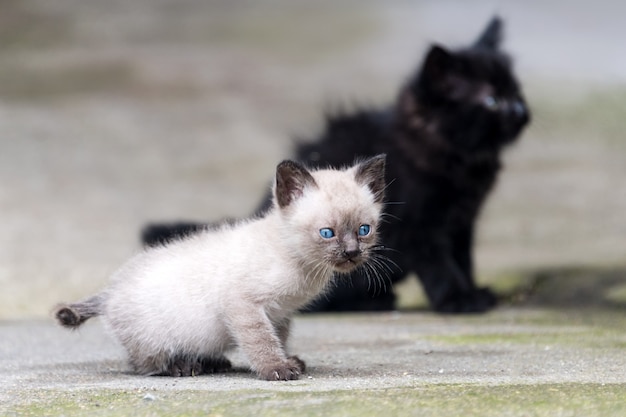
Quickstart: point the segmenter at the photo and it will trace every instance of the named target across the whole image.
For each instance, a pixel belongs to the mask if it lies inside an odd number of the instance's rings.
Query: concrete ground
[[[626,57],[623,51],[625,5],[616,1],[579,2],[407,1],[292,1],[111,0],[27,0],[0,3],[0,219],[0,415],[312,415],[623,416],[626,405],[624,309],[626,305],[626,188],[622,185],[626,174]],[[246,216],[258,202],[278,161],[289,156],[293,138],[311,137],[319,130],[323,109],[387,103],[433,40],[456,47],[472,40],[495,11],[507,19],[505,48],[512,53],[533,112],[533,125],[506,155],[506,168],[481,220],[476,256],[479,280],[493,286],[503,298],[502,308],[486,315],[465,317],[438,316],[426,312],[415,279],[400,291],[401,305],[411,311],[391,314],[298,317],[291,346],[309,365],[309,372],[299,381],[278,384],[259,381],[246,372],[243,358],[234,356],[239,373],[186,379],[144,378],[128,374],[123,353],[95,321],[74,334],[55,327],[47,314],[57,301],[79,299],[104,285],[107,275],[138,249],[138,230],[147,221]]]
[[[621,416],[626,410],[626,340],[624,315],[600,309],[557,310],[536,308],[503,308],[483,316],[465,317],[448,317],[425,313],[400,313],[299,317],[295,322],[291,349],[308,363],[309,371],[297,381],[281,382],[260,381],[248,372],[245,361],[239,354],[231,355],[236,371],[224,374],[185,378],[145,377],[129,374],[121,348],[104,333],[99,323],[89,324],[78,332],[71,333],[42,321],[6,322],[1,325],[0,359],[0,415],[14,416],[81,415],[203,415],[220,416],[279,415],[424,416]]]

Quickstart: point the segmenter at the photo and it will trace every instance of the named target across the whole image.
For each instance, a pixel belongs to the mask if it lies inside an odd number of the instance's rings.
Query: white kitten
[[[130,260],[113,275],[109,287],[84,301],[57,307],[56,318],[63,326],[75,328],[91,317],[101,315],[108,328],[128,351],[131,367],[140,374],[186,376],[227,370],[231,365],[223,354],[234,347],[241,348],[258,377],[269,380],[295,380],[305,369],[305,363],[295,356],[289,356],[285,352],[291,316],[327,288],[334,273],[347,273],[358,267],[368,267],[375,274],[374,266],[366,264],[376,249],[376,229],[380,219],[383,203],[385,155],[366,160],[346,170],[320,170],[311,172],[297,163],[286,160],[277,166],[274,188],[274,207],[264,216],[204,231],[161,247],[147,249]]]

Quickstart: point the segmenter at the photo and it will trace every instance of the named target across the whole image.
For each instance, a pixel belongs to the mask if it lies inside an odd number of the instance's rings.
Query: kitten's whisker
[[[369,293],[372,288],[372,284],[374,284],[374,290],[376,290],[376,272],[371,264],[372,259],[368,257],[368,261],[360,266],[359,270],[365,277],[367,281],[367,290]]]
[[[367,281],[367,291],[369,292],[371,288],[372,279],[369,272],[369,263],[364,263],[360,268],[365,274]]]
[[[308,270],[305,277],[305,280],[303,280],[303,284],[305,284],[309,286],[320,280],[325,278],[331,271],[330,271],[326,261],[317,259],[304,265]]]
[[[381,284],[380,288],[387,292],[387,285],[386,285],[388,278],[387,274],[382,273],[385,271],[382,268],[383,264],[377,259],[373,256],[370,267],[375,274],[374,276],[376,277],[379,284]]]
[[[397,216],[393,215],[389,213],[384,213],[380,215],[381,221],[381,222],[388,223],[389,223],[389,220],[386,218],[389,218],[397,221],[401,221],[401,218]]]
[[[374,260],[380,269],[381,275],[382,273],[391,286],[394,283],[392,277],[403,270],[394,262],[390,259],[386,257],[379,257]]]
[[[370,248],[373,252],[378,251],[392,251],[397,253],[401,252],[393,248],[391,248],[381,244],[382,245],[377,245]]]
[[[367,277],[367,290],[369,291],[372,285],[373,283],[374,285],[374,294],[377,295],[381,292],[378,289],[378,285],[375,285],[379,282],[378,275],[375,268],[370,264],[368,264],[370,263],[366,264],[364,270],[365,270],[365,274]]]
[[[378,195],[379,194],[384,194],[388,187],[390,187],[396,180],[396,178],[391,178],[393,179],[388,180],[384,187],[377,193],[377,197]]]
[[[391,273],[398,272],[402,272],[402,268],[394,261],[388,257],[385,256],[380,254],[374,254],[373,258],[374,258],[378,261]],[[389,265],[390,264],[395,267],[396,271]]]
[[[403,271],[394,261],[387,257],[377,253],[374,253],[372,257],[372,262],[377,265],[380,269],[381,274],[381,278],[386,280],[391,286],[393,282],[391,276],[397,273]],[[395,267],[395,270],[391,267]]]

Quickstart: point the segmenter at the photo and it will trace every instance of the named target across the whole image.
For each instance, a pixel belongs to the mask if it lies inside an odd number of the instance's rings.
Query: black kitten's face
[[[495,145],[511,142],[518,136],[525,125],[529,122],[530,114],[517,82],[514,77],[508,58],[498,53],[489,53],[471,50],[465,53],[459,53],[452,57],[457,63],[457,73],[448,75],[451,89],[446,93],[449,105],[458,107],[461,112],[465,112],[474,119],[473,125],[484,129],[485,139]]]
[[[411,94],[422,109],[428,109],[430,117],[438,120],[440,128],[455,145],[470,149],[497,148],[515,140],[530,119],[530,114],[517,82],[514,77],[508,58],[499,52],[491,50],[472,48],[458,52],[449,52],[435,45],[428,54],[419,76],[411,86]]]

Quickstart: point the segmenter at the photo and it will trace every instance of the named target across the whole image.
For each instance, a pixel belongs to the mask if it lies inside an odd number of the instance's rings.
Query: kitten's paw
[[[200,361],[201,365],[202,373],[206,374],[226,372],[232,368],[232,363],[224,356],[215,358],[213,357],[202,358]]]
[[[304,373],[306,370],[306,363],[297,356],[293,355],[293,356],[288,357],[288,362],[299,369],[300,373]]]
[[[170,376],[175,377],[184,377],[197,376],[202,373],[202,364],[198,361],[191,361],[186,359],[178,358],[170,362],[168,371]]]
[[[495,307],[497,303],[497,297],[492,291],[487,288],[479,288],[469,292],[458,292],[450,294],[445,300],[443,300],[434,306],[435,311],[442,313],[462,314],[467,313],[483,313]]]
[[[477,311],[482,312],[487,311],[493,308],[498,304],[498,300],[497,296],[493,291],[488,288],[478,288],[476,292],[475,298],[477,307]]]
[[[298,379],[301,372],[300,369],[300,365],[295,361],[288,359],[286,362],[280,365],[271,367],[265,370],[259,372],[259,378],[270,381],[289,380],[294,380]]]

